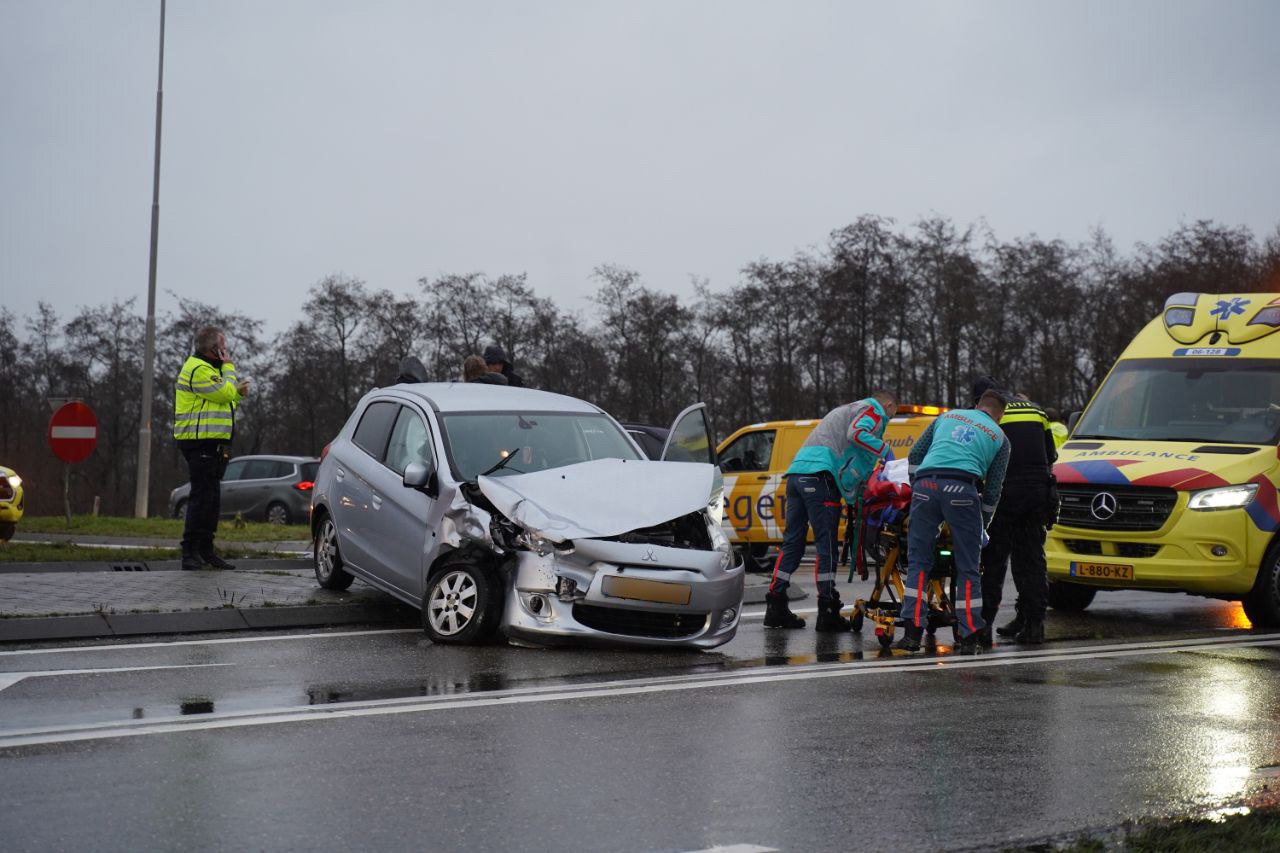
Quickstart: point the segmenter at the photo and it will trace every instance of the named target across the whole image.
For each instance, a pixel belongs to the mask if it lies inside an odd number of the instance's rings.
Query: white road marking
[[[767,847],[753,844],[733,844],[731,845],[720,845],[695,851],[690,851],[690,853],[777,853],[778,848]]]
[[[135,643],[27,649],[0,651],[0,657],[46,654],[75,653],[189,646],[218,645],[240,643],[271,642],[348,637],[355,636],[407,633],[423,633],[421,628],[405,628],[401,629],[375,629],[354,631],[326,632],[286,635],[274,635],[160,642]]]
[[[50,677],[57,676],[147,671],[154,670],[183,669],[228,666],[234,665],[230,663],[208,663],[204,664],[185,664],[83,669],[55,670],[41,670],[21,672],[8,672],[0,673],[0,691],[28,678]]]
[[[746,620],[763,619],[766,611],[762,610],[754,611],[744,611],[741,615],[741,620]],[[818,612],[818,607],[811,607],[807,608],[795,608],[791,610],[792,613],[800,615],[814,614]]]
[[[938,672],[987,668],[1032,663],[1063,663],[1080,660],[1132,657],[1196,650],[1280,647],[1280,634],[1076,647],[1049,651],[1033,650],[991,654],[974,658],[905,656],[831,664],[760,668],[714,674],[693,674],[650,679],[619,680],[572,685],[553,685],[469,694],[364,701],[248,710],[206,715],[105,722],[68,726],[0,731],[0,748],[300,722],[516,705],[597,698],[613,698],[657,693],[904,672]]]

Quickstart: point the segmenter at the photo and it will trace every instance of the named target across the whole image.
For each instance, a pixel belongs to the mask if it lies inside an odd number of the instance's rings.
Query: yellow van
[[[770,547],[781,544],[785,517],[785,483],[783,475],[819,419],[758,423],[740,428],[718,445],[717,455],[724,477],[725,506],[722,524],[725,533],[746,561],[749,570],[762,570],[758,562]],[[946,409],[941,407],[902,405],[886,427],[885,438],[892,448],[895,458],[903,458],[928,425]]]
[[[1255,625],[1280,626],[1280,513],[1276,488],[1280,476],[1280,348],[1280,298],[1275,294],[1179,294],[1169,297],[1162,312],[1132,340],[1080,417],[1074,414],[1070,440],[1062,446],[1055,470],[1062,502],[1059,524],[1051,531],[1046,546],[1052,606],[1082,611],[1100,588],[1168,590],[1244,602],[1245,613]]]

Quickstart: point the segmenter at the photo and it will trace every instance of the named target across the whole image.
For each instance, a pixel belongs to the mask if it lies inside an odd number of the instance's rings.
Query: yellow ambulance
[[[1053,607],[1081,611],[1101,589],[1169,590],[1244,602],[1244,611],[1254,625],[1280,626],[1280,508],[1276,499],[1280,472],[1280,346],[1280,296],[1268,293],[1218,294],[1182,293],[1169,297],[1162,312],[1133,339],[1077,421],[1055,467],[1062,504],[1059,524],[1051,531],[1046,547]]]
[[[781,544],[785,517],[785,482],[782,477],[819,419],[759,423],[741,427],[717,447],[717,456],[724,475],[725,504],[722,525],[724,532],[742,555],[750,570],[764,569],[758,562],[770,547]],[[904,458],[927,426],[946,409],[941,407],[901,405],[896,416],[886,425],[885,438],[892,448],[895,458]]]

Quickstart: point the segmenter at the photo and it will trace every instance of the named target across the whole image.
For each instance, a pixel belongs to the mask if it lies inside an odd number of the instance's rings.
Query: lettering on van
[[[1077,453],[1072,459],[1095,457],[1130,457],[1160,459],[1172,459],[1180,461],[1195,461],[1199,460],[1199,454],[1188,454],[1163,451],[1119,450],[1091,450]]]
[[[767,493],[758,495],[744,494],[726,495],[724,499],[725,518],[729,520],[736,532],[745,533],[751,529],[756,518],[763,522],[777,522],[785,517],[785,507],[786,499],[784,494]]]

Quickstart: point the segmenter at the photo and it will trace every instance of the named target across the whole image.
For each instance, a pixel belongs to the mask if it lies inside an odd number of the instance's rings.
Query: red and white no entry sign
[[[54,454],[65,463],[72,464],[83,462],[91,455],[97,444],[98,422],[93,410],[86,404],[79,402],[69,402],[60,407],[53,415],[50,421],[48,433],[48,443]]]

